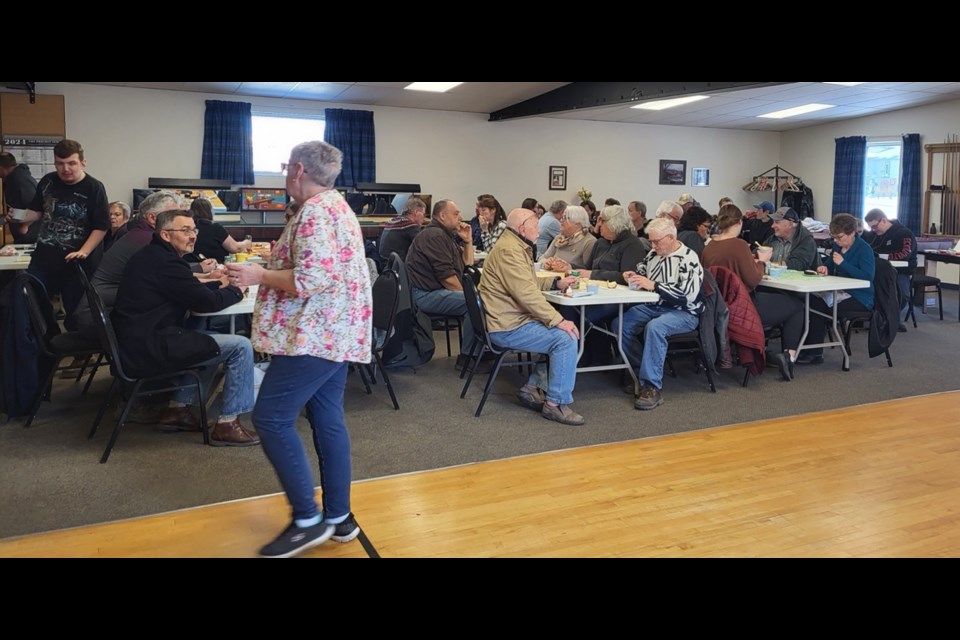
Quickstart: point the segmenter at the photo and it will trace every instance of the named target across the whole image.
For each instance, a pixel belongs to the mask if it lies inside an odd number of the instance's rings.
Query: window
[[[303,142],[324,139],[325,120],[320,115],[293,115],[273,113],[255,112],[252,117],[254,173],[281,176],[280,164],[288,161],[291,148]]]
[[[890,220],[897,219],[900,176],[902,141],[898,140],[873,140],[867,142],[867,146],[864,171],[864,180],[863,211],[864,215],[872,209],[880,208]]]

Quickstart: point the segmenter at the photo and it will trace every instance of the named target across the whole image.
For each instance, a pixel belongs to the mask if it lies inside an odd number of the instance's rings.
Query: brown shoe
[[[210,442],[211,446],[234,446],[238,447],[247,446],[251,446],[260,444],[260,439],[255,433],[245,430],[241,425],[239,419],[235,419],[228,423],[218,422],[210,436]]]
[[[201,431],[201,427],[199,419],[193,415],[190,405],[182,407],[169,407],[165,409],[158,422],[161,426],[161,431],[172,432],[197,432]]]

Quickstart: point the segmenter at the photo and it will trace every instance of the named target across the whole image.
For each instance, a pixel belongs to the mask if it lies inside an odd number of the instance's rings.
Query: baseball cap
[[[755,204],[755,209],[758,210],[762,209],[766,211],[771,214],[775,212],[775,208],[772,202],[768,201],[763,201],[756,205]]]
[[[683,193],[676,202],[681,205],[689,203],[696,203],[696,201],[691,194],[687,193]]]
[[[799,216],[793,208],[787,207],[781,207],[775,212],[769,215],[773,221],[788,220],[796,223],[800,222]]]

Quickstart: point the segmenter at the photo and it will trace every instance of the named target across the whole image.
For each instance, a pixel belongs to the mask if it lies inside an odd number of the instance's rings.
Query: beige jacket
[[[485,308],[488,332],[511,331],[533,320],[552,328],[564,320],[555,307],[546,301],[541,291],[552,289],[553,278],[537,279],[533,262],[533,249],[509,228],[502,235],[484,262],[480,284],[478,289]]]

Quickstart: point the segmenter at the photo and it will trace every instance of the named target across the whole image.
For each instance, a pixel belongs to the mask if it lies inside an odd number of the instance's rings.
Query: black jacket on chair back
[[[149,245],[134,255],[127,264],[117,292],[116,303],[111,317],[118,340],[125,370],[130,376],[143,377],[193,366],[218,354],[220,350],[211,336],[182,328],[187,311],[215,312],[241,301],[244,296],[238,288],[231,286],[219,289],[219,282],[207,284],[198,282],[187,263],[172,246],[155,235]]]

